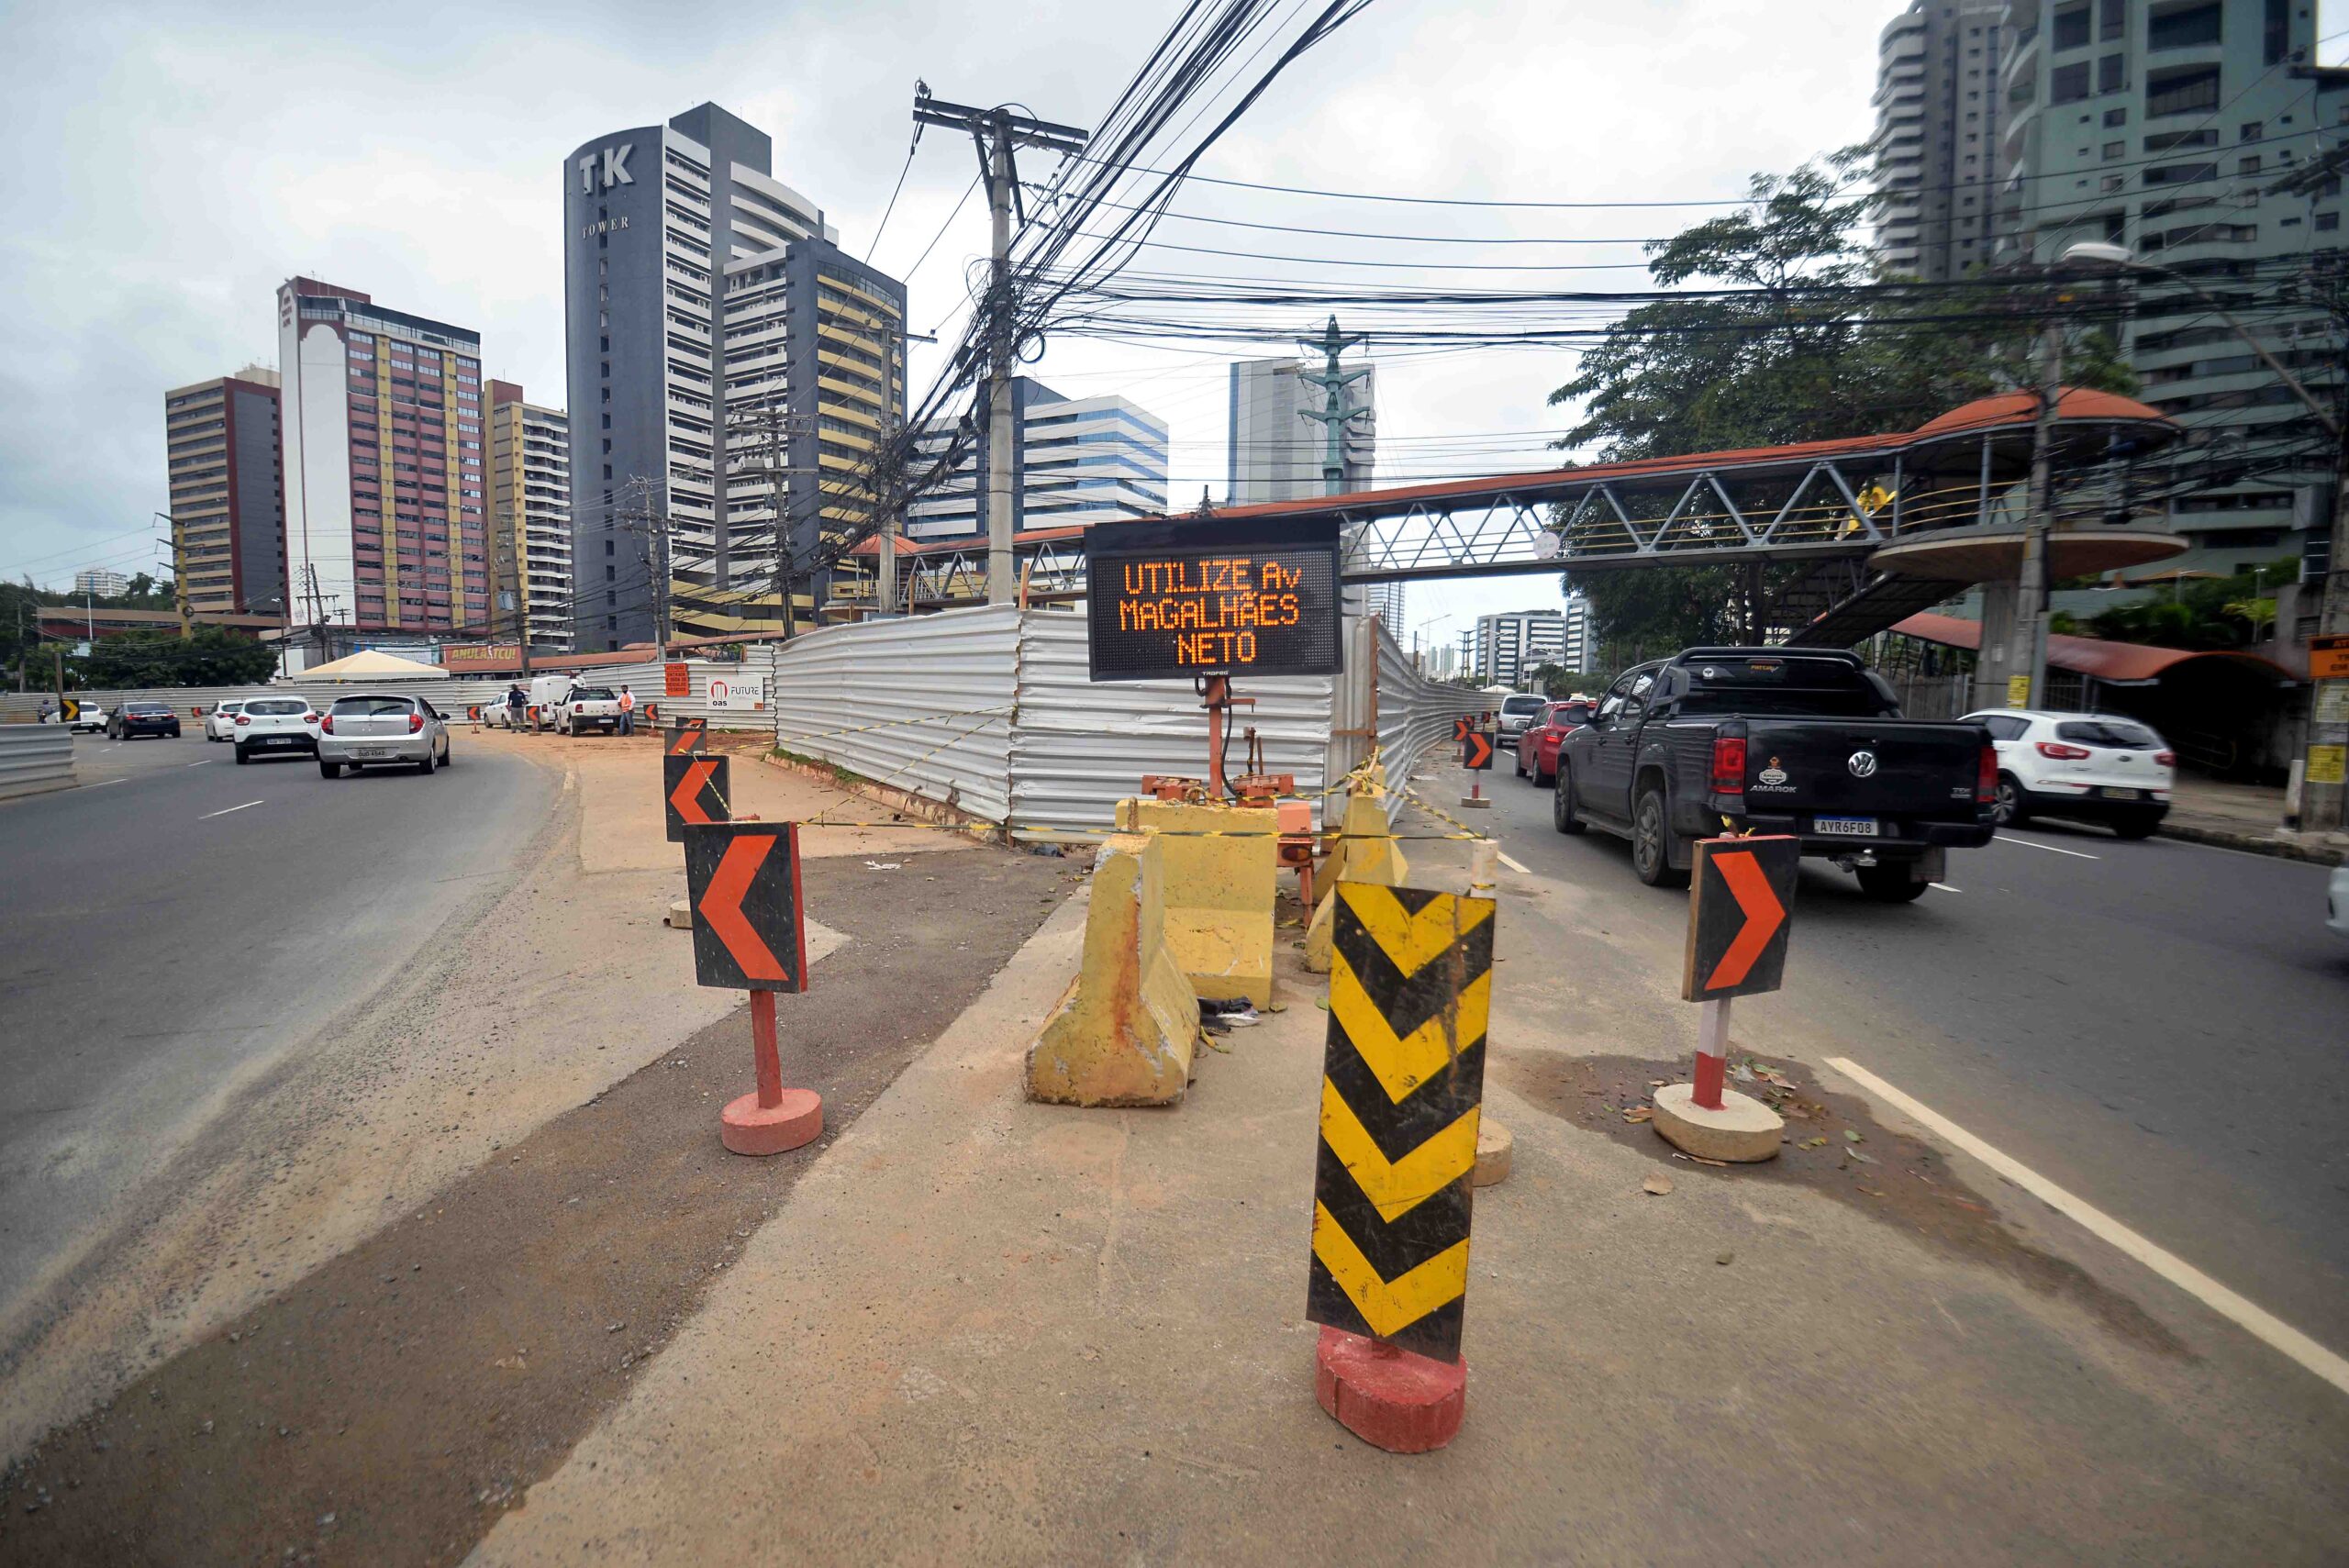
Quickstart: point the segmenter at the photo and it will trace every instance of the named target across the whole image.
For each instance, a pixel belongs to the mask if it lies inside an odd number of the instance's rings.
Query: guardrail
[[[71,786],[76,782],[72,734],[63,725],[0,724],[0,800]]]

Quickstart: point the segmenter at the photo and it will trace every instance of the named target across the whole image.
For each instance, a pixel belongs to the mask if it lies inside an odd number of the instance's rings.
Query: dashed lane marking
[[[1998,841],[2037,849],[2063,855],[2097,861],[2101,861],[2101,856],[2019,839],[2000,834],[1994,836]]]
[[[2341,1391],[2349,1394],[2349,1362],[2056,1184],[2020,1162],[1846,1058],[1827,1058],[1826,1064],[2103,1240]]]
[[[258,799],[205,815],[197,819],[206,820],[262,804],[262,800]]]
[[[1948,893],[1960,893],[1964,890],[1938,882],[1932,882],[1928,885],[1935,889]]]

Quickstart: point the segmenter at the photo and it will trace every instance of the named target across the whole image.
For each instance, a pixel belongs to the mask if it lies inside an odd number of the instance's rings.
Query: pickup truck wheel
[[[1921,896],[1930,884],[1914,877],[1912,867],[1905,862],[1856,868],[1856,876],[1862,893],[1872,901],[1889,903],[1911,902]]]
[[[1995,824],[2001,827],[2019,826],[2028,819],[2029,812],[2021,787],[2017,780],[2009,773],[2001,773],[1997,783],[1992,809],[1992,817]]]
[[[1578,817],[1571,773],[1562,762],[1557,773],[1553,795],[1553,827],[1561,834],[1578,835],[1586,831],[1586,825]]]
[[[1652,887],[1673,888],[1686,885],[1689,873],[1671,866],[1668,847],[1670,834],[1663,792],[1652,784],[1642,790],[1634,808],[1632,851],[1635,873],[1643,884]]]

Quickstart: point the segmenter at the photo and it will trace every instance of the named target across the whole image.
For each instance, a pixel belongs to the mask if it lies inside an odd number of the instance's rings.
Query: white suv
[[[2176,755],[2157,733],[2136,719],[2118,715],[2065,713],[2032,710],[1987,710],[1965,716],[1990,729],[2000,765],[1993,817],[2001,827],[2018,824],[2037,814],[2105,824],[2124,839],[2143,839],[2154,833],[2170,807]]]

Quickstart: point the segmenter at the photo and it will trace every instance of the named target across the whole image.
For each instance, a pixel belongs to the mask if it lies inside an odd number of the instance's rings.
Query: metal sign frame
[[[1309,518],[1227,522],[1206,519],[1107,524],[1085,532],[1088,678],[1094,682],[1179,679],[1201,676],[1334,675],[1343,671],[1342,584],[1340,576],[1341,542],[1336,520]],[[1119,625],[1122,606],[1178,601],[1197,604],[1219,624],[1134,629]],[[1175,654],[1175,639],[1218,637],[1217,651],[1229,655],[1243,639],[1252,650],[1271,642],[1271,632],[1279,631],[1280,655],[1186,662]],[[1163,656],[1155,662],[1104,645],[1104,631],[1119,638],[1157,635],[1166,639]],[[1172,567],[1183,585],[1170,590],[1127,589],[1129,568]],[[1223,621],[1226,613],[1246,617],[1265,608],[1289,610],[1296,620],[1251,626]],[[1294,580],[1265,588],[1260,572],[1266,563],[1296,574]],[[1204,569],[1196,583],[1181,572],[1187,565]],[[1245,608],[1229,604],[1238,595],[1249,595]],[[1281,595],[1297,602],[1278,604]]]

